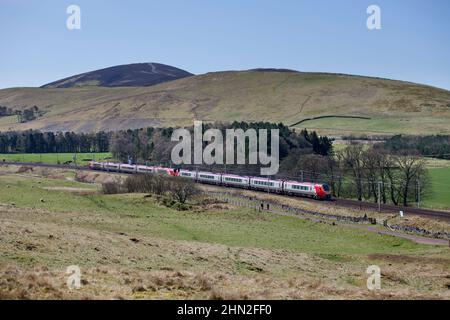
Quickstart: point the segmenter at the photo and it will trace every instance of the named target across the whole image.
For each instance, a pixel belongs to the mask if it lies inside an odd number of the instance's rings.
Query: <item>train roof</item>
[[[215,173],[203,171],[198,171],[198,174],[202,174],[217,175],[222,175],[219,173]]]
[[[285,181],[285,183],[298,184],[307,185],[312,186],[320,184],[324,184],[322,183],[315,183],[307,182],[291,181]]]
[[[222,174],[222,176],[231,177],[247,178],[251,178],[249,176],[245,176],[233,174]]]
[[[283,182],[283,180],[279,179],[270,179],[262,177],[249,177],[252,179],[257,179],[263,181],[281,182]]]

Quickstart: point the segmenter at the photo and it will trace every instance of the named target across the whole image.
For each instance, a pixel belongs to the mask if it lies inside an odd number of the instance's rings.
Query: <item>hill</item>
[[[73,76],[44,85],[42,88],[65,88],[89,86],[114,87],[130,86],[132,87],[149,86],[186,77],[193,76],[189,72],[167,65],[155,63],[139,63],[116,66],[89,72]]]
[[[450,92],[442,89],[406,82],[350,75],[294,72],[287,70],[261,69],[257,70],[218,72],[184,78],[147,87],[118,87],[114,88],[90,87],[57,89],[53,88],[15,88],[0,90],[0,105],[18,109],[37,105],[42,113],[38,119],[25,123],[18,124],[15,116],[0,118],[0,130],[33,128],[52,131],[61,130],[88,131],[125,129],[149,126],[170,126],[191,125],[194,119],[209,121],[232,121],[236,120],[281,122],[299,128],[316,129],[323,134],[389,134],[400,133],[423,134],[437,133],[450,134]]]

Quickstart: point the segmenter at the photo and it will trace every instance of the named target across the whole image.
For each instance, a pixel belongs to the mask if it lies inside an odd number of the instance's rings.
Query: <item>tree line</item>
[[[109,152],[109,141],[111,134],[103,132],[89,134],[68,132],[43,132],[36,130],[26,130],[28,131],[6,132],[0,132],[0,153],[78,153],[101,152]]]
[[[405,152],[411,154],[419,154],[425,156],[436,157],[434,158],[450,159],[450,136],[448,135],[413,136],[396,135],[387,140],[382,144],[380,146],[393,152]]]
[[[20,110],[14,110],[6,106],[0,106],[0,117],[3,117],[16,115],[19,123],[22,123],[34,120],[41,114],[41,112],[37,106],[35,106],[28,108],[24,108]]]
[[[430,184],[425,161],[423,157],[402,152],[393,152],[387,149],[372,146],[366,147],[361,144],[350,144],[343,149],[335,152],[330,156],[323,156],[315,154],[300,156],[292,153],[282,164],[279,178],[293,176],[297,179],[314,182],[327,182],[330,186],[334,197],[363,200],[407,206],[429,196]]]
[[[131,158],[133,162],[170,163],[171,151],[178,142],[170,141],[174,128],[143,128],[145,129],[125,130],[112,133],[110,141],[110,150],[114,157],[122,161],[127,161]],[[313,153],[325,156],[332,154],[332,140],[325,136],[320,136],[315,132],[308,132],[306,129],[298,133],[283,124],[277,124],[265,122],[234,122],[230,124],[223,123],[209,124],[205,124],[203,128],[203,132],[212,128],[221,130],[224,136],[227,129],[241,129],[245,131],[249,129],[255,129],[257,133],[259,129],[266,129],[270,132],[271,129],[279,129],[279,155],[280,161],[296,150],[304,154],[311,154]],[[236,170],[256,170],[258,167],[247,165],[234,166]],[[271,137],[269,134],[267,143],[270,147]],[[246,154],[248,160],[248,143],[246,143]],[[192,132],[194,126],[185,128]],[[209,167],[210,169],[216,167],[220,168],[222,165]],[[203,142],[203,147],[207,146],[207,142]]]
[[[171,150],[176,143],[170,140],[175,128],[156,128],[150,127],[138,129],[106,132],[102,131],[95,133],[56,132],[43,132],[35,130],[0,132],[0,153],[68,153],[111,152],[116,159],[125,162],[132,158],[132,162],[170,162]],[[301,150],[305,153],[315,153],[323,155],[332,154],[332,142],[329,138],[320,136],[315,132],[302,131],[298,133],[283,125],[264,122],[249,123],[245,122],[236,122],[229,124],[215,124],[214,128],[221,130],[232,129],[280,129],[280,157],[284,158],[294,150]],[[205,131],[214,126],[211,124],[206,124],[203,129]],[[194,127],[187,127],[192,131]],[[269,146],[271,138],[269,134]]]
[[[242,122],[235,122],[230,124],[214,124],[214,128],[224,131],[230,128],[246,130],[250,128],[257,129],[279,129],[280,143],[280,170],[275,178],[328,183],[334,196],[386,203],[408,205],[428,195],[429,183],[425,162],[419,155],[423,152],[430,152],[426,147],[426,140],[430,149],[440,144],[434,141],[446,141],[442,136],[434,136],[431,140],[416,138],[395,137],[383,144],[366,147],[360,144],[351,144],[339,151],[333,151],[332,140],[325,136],[319,136],[316,132],[304,130],[297,132],[282,124],[259,122],[252,123]],[[63,132],[53,133],[34,130],[0,133],[0,153],[74,153],[111,152],[116,160],[124,162],[170,165],[171,150],[177,142],[171,141],[173,128],[148,128],[112,132],[84,133]],[[197,166],[196,169],[250,175],[259,175],[259,166],[245,165],[213,165],[202,168]],[[211,128],[212,124],[205,124],[203,131]],[[417,152],[417,146],[423,146],[422,152]],[[183,166],[189,170],[195,167]],[[190,126],[187,130],[194,130]]]

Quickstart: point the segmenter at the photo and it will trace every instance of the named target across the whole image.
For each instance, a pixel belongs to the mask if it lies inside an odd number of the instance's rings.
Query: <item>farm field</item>
[[[12,173],[0,166],[0,243],[2,254],[0,258],[0,296],[14,298],[136,298],[140,299],[191,298],[207,299],[212,298],[262,298],[285,299],[320,298],[441,298],[450,299],[449,293],[450,251],[449,247],[420,245],[408,240],[338,225],[334,226],[250,209],[244,209],[225,204],[194,205],[192,210],[178,211],[165,207],[153,197],[140,194],[102,195],[98,184],[75,181],[75,172],[68,170]],[[368,291],[366,287],[366,267],[374,264],[380,265],[383,274],[382,290],[376,293]],[[77,264],[82,270],[83,284],[82,289],[70,291],[66,286],[65,267]]]
[[[431,189],[431,197],[424,202],[424,206],[435,208],[442,208],[446,209],[450,208],[450,167],[443,167],[439,168],[430,168],[429,170]]]
[[[0,154],[0,161],[22,162],[46,163],[51,164],[63,164],[69,162],[73,164],[74,153],[52,153],[32,154],[26,153],[28,154]],[[76,153],[77,165],[85,165],[93,159],[100,161],[111,158],[111,153]]]

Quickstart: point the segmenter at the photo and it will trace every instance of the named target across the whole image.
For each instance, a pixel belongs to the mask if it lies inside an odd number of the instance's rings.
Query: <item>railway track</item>
[[[443,219],[450,220],[450,212],[427,209],[408,207],[404,207],[386,204],[381,204],[381,212],[386,212],[399,213],[399,211],[403,211],[405,215],[411,214],[414,215],[426,217],[431,217]],[[354,200],[344,199],[336,199],[332,201],[338,206],[365,209],[370,209],[374,211],[379,211],[378,203],[363,202]]]
[[[386,204],[381,204],[381,212],[386,212],[399,213],[399,211],[403,211],[407,215],[412,215],[442,219],[450,221],[450,212],[427,209],[407,207],[404,207]],[[345,207],[377,211],[379,210],[378,204],[369,202],[345,199],[334,199],[329,201],[330,205],[333,205],[341,207]],[[26,162],[1,162],[0,165],[15,165],[34,166],[51,168],[66,169],[85,171],[93,171],[86,166],[63,165],[53,164],[38,163]],[[307,200],[316,202],[318,200],[314,200],[307,198],[303,198]],[[111,174],[121,174],[123,173],[109,172]]]

